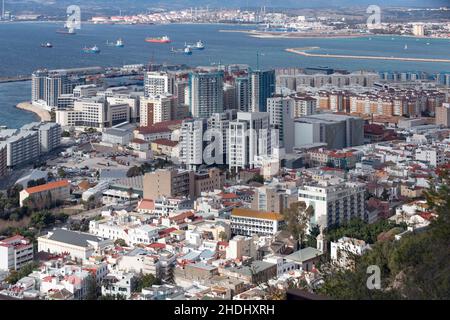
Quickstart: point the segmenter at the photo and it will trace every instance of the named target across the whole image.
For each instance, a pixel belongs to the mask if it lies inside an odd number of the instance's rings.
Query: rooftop
[[[90,246],[89,242],[100,242],[106,239],[99,237],[87,233],[83,233],[76,231],[72,231],[64,229],[54,229],[48,233],[47,238],[51,240],[61,242],[72,245],[86,248]]]
[[[279,213],[274,212],[270,212],[260,211],[243,208],[234,208],[232,211],[231,215],[234,216],[262,219],[269,220],[273,220],[280,221],[284,220],[283,216]]]
[[[25,189],[25,191],[29,194],[37,193],[58,188],[65,187],[69,186],[69,181],[67,180],[61,180],[59,181],[52,182],[45,184],[41,185]]]

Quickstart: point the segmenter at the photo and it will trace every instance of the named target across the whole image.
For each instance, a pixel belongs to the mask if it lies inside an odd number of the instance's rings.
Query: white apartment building
[[[174,100],[172,96],[168,94],[164,95],[163,94],[147,97],[141,97],[140,102],[140,126],[149,126],[160,122],[172,120],[172,114],[174,106]]]
[[[108,120],[107,113],[107,109],[106,105],[104,101],[100,99],[81,99],[74,102],[74,108],[71,110],[60,110],[56,111],[56,122],[62,126],[69,127],[85,127],[102,128],[107,127]]]
[[[349,182],[345,182],[341,180],[327,180],[323,179],[311,184],[299,187],[298,196],[298,201],[304,201],[307,206],[313,206],[314,213],[310,220],[310,226],[318,225],[325,228],[335,225],[339,225],[353,218],[359,218],[364,220],[366,218],[365,211],[365,187],[363,183]]]
[[[294,123],[293,119],[294,115],[294,99],[287,97],[273,97],[267,99],[267,112],[269,113],[270,127],[274,130],[278,137],[278,147],[284,148],[287,153],[291,152],[294,144]]]
[[[73,109],[63,110],[56,110],[56,122],[62,126],[71,127],[89,127],[101,129],[130,121],[130,106],[127,104],[111,104],[106,102],[105,98],[99,97],[94,98],[84,98],[75,101]]]
[[[430,148],[422,147],[424,148],[419,148],[415,150],[415,160],[422,161],[429,164],[432,167],[436,167],[441,165],[445,163],[446,159],[445,152],[438,148]]]
[[[94,84],[91,84],[87,85],[82,85],[76,86],[73,90],[73,98],[89,97],[93,97],[97,95],[97,93],[100,89],[101,88]]]
[[[127,110],[129,111],[129,118],[131,122],[136,122],[137,120],[140,116],[140,99],[139,101],[140,95],[134,94],[117,94],[110,97],[106,97],[108,104],[113,105],[126,105],[128,106]]]
[[[145,77],[144,84],[145,96],[148,97],[167,94],[168,93],[173,94],[175,85],[176,75],[172,73],[166,72],[146,72]]]
[[[158,236],[158,228],[148,225],[130,222],[128,220],[124,220],[118,219],[120,220],[95,221],[91,221],[89,225],[89,233],[100,237],[107,238],[112,240],[123,239],[128,245],[133,246],[137,244],[149,244],[155,241]]]
[[[7,166],[12,167],[32,161],[38,158],[40,154],[40,149],[39,134],[35,131],[31,131],[25,130],[21,131],[15,135],[10,137],[5,141],[7,148]]]
[[[268,113],[262,112],[237,112],[237,119],[229,123],[228,153],[229,163],[229,169],[236,171],[243,168],[254,167],[256,158],[258,156],[270,155],[272,151],[271,140],[272,140],[271,133],[269,126],[269,117]]]
[[[185,197],[163,197],[154,200],[154,208],[151,212],[159,216],[168,216],[171,214],[179,212],[185,210],[191,210],[193,207],[193,202]]]
[[[45,153],[50,151],[60,146],[61,142],[61,135],[62,131],[60,125],[56,123],[52,123],[48,122],[40,125],[38,129],[39,134],[40,148],[40,153]]]
[[[183,121],[180,131],[179,143],[180,153],[179,161],[183,164],[190,169],[194,169],[199,165],[203,164],[203,134],[206,127],[206,121],[203,119],[195,119],[191,120],[187,120]]]
[[[135,289],[137,282],[135,274],[131,273],[118,272],[116,273],[111,273],[106,276],[103,284],[101,290],[102,295],[121,295],[128,299],[130,298],[132,293]]]
[[[22,236],[18,235],[11,237],[0,241],[0,271],[18,270],[27,264],[33,261],[33,244],[28,240]]]
[[[294,101],[294,117],[297,118],[299,117],[311,115],[316,113],[317,105],[317,100],[314,98],[310,96],[306,95],[298,95],[294,96],[291,97]]]
[[[209,144],[213,141],[219,142],[215,146],[215,152],[217,156],[217,164],[220,160],[223,161],[219,164],[224,164],[228,163],[228,139],[229,123],[236,118],[236,110],[227,110],[223,113],[216,113],[210,116],[207,121],[207,133],[204,138]]]
[[[233,208],[230,219],[231,225],[231,230],[232,234],[238,235],[251,236],[256,234],[259,235],[273,235],[279,231],[281,226],[284,224],[284,219],[281,214],[274,212],[259,211],[243,208]]]

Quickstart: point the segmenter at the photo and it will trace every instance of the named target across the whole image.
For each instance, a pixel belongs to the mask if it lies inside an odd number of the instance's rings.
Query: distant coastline
[[[27,111],[35,113],[40,119],[40,121],[51,121],[51,117],[50,113],[46,110],[40,107],[33,105],[29,102],[28,101],[26,102],[22,102],[16,105],[16,108]]]
[[[338,38],[354,38],[367,37],[367,34],[358,34],[354,33],[348,34],[331,34],[313,33],[291,32],[264,32],[256,30],[229,30],[223,29],[218,32],[237,33],[243,33],[247,34],[251,37],[258,38],[263,38],[267,39],[271,38],[278,39],[297,39],[320,38],[331,38],[329,39]]]

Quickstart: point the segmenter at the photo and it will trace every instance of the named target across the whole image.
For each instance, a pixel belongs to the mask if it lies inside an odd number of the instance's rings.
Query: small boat
[[[426,45],[430,45],[429,41],[428,43],[427,41]]]
[[[120,48],[124,47],[124,43],[122,39],[120,38],[116,41],[115,46],[116,47],[122,47]]]
[[[90,47],[84,47],[83,50],[84,53],[92,53],[96,54],[100,53],[100,49],[95,45],[94,46],[89,48]]]
[[[193,48],[197,49],[198,50],[203,50],[205,47],[204,43],[200,40],[199,41],[198,40]]]
[[[51,48],[54,46],[49,42],[45,43],[43,43],[42,42],[41,47],[46,48]]]
[[[186,46],[184,49],[183,53],[186,55],[192,55],[192,50],[190,46]]]
[[[106,44],[107,46],[114,47],[120,47],[120,48],[124,47],[124,43],[122,39],[119,39],[115,42],[111,42],[107,41]]]
[[[161,36],[163,37],[151,38],[146,38],[145,41],[151,43],[170,43],[171,41],[169,37],[167,36]]]
[[[409,49],[408,48],[407,44],[405,44],[404,49],[405,50]]]

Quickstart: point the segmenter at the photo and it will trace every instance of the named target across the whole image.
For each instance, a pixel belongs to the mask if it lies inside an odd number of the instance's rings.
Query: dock
[[[446,63],[450,63],[450,59],[430,58],[416,58],[385,56],[371,56],[349,55],[323,54],[318,54],[306,52],[304,49],[293,48],[289,48],[284,50],[285,51],[308,57],[334,58],[353,59],[357,59],[380,60],[385,60],[406,61],[421,62]]]

